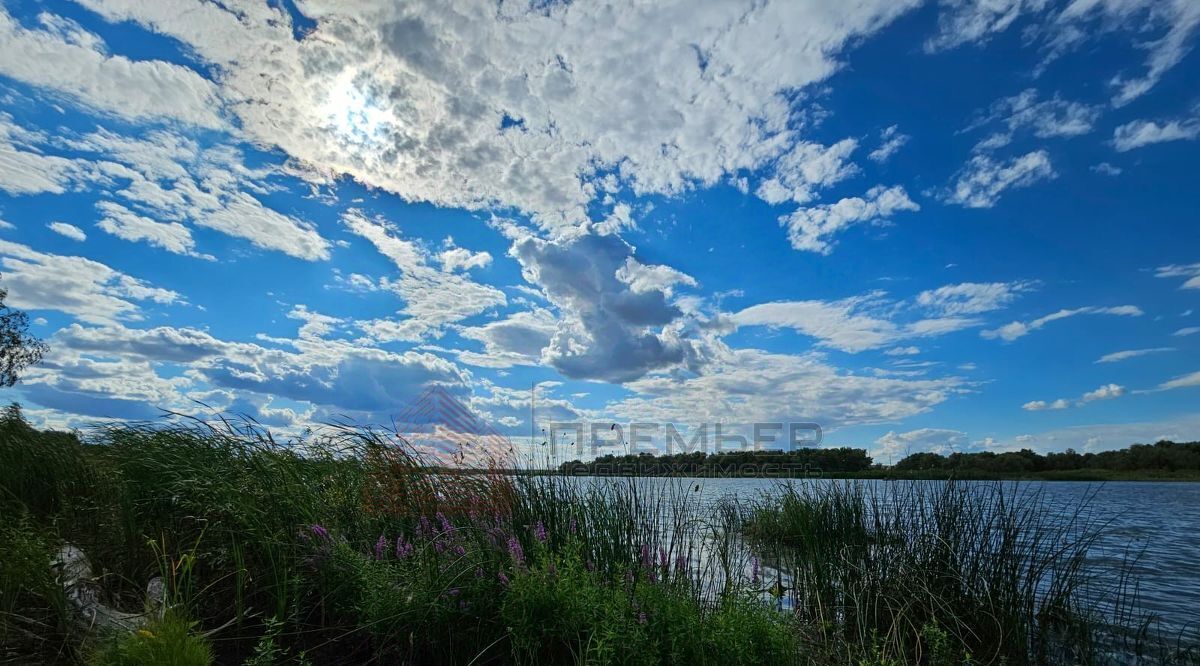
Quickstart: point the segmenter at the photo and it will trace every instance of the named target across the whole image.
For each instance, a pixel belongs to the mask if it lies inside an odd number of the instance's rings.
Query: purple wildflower
[[[510,583],[509,579],[503,571],[499,571],[498,574],[498,579],[502,585],[506,586]]]
[[[664,547],[660,546],[659,549],[659,563],[661,568],[666,569],[668,565],[668,553]]]
[[[445,551],[445,543],[441,541],[435,541],[434,546],[436,551],[439,555]]]
[[[648,569],[653,566],[653,561],[649,544],[643,544],[641,547],[641,564],[643,568]]]
[[[540,520],[535,524],[534,531],[535,536],[539,542],[544,543],[548,540],[547,532],[544,523]]]
[[[638,618],[638,622],[642,625],[646,625],[648,620],[647,621],[647,616],[645,612],[640,612]]]
[[[413,551],[413,545],[405,540],[402,535],[397,537],[395,551],[397,559],[406,559]]]
[[[420,537],[424,537],[429,535],[432,531],[432,527],[428,518],[422,515],[418,523],[417,534]]]
[[[447,518],[443,513],[439,511],[436,515],[436,517],[439,521],[441,528],[443,532],[452,532],[454,528]]]
[[[676,557],[675,564],[675,568],[677,572],[683,572],[687,567],[687,560],[684,555],[681,554]]]
[[[308,527],[313,534],[313,535],[323,540],[330,540],[330,533],[322,526],[318,524],[313,524]]]
[[[578,533],[578,524],[575,518],[571,518],[569,525],[569,532],[573,535]]]
[[[758,585],[760,581],[760,560],[755,556],[752,560],[751,585]]]
[[[457,556],[462,557],[466,555],[466,550],[464,546],[460,545],[455,545],[453,551]]]
[[[524,563],[524,555],[522,547],[518,539],[514,535],[508,539],[507,545],[510,554],[515,562],[519,565]]]
[[[375,544],[374,550],[375,560],[383,560],[385,557],[388,541],[382,533]]]

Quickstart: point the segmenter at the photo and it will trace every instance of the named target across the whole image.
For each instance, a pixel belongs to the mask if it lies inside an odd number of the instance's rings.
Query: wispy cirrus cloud
[[[1143,316],[1143,311],[1135,305],[1123,305],[1122,306],[1106,307],[1091,306],[1071,309],[1063,309],[1028,322],[1014,321],[999,328],[981,331],[981,335],[988,339],[1000,339],[1006,342],[1010,342],[1025,336],[1034,331],[1040,330],[1048,324],[1060,320],[1081,315]]]

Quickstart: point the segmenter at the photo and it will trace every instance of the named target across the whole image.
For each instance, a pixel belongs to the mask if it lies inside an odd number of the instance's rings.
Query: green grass
[[[879,663],[990,663],[1054,663],[1063,650],[1094,656],[1098,624],[1076,594],[1091,571],[1033,517],[1037,498],[976,499],[967,494],[921,495],[918,485],[891,498],[870,497],[851,483],[817,496],[794,490],[753,502],[704,506],[691,484],[643,479],[607,480],[480,473],[461,475],[426,467],[401,439],[382,431],[338,427],[284,444],[249,423],[119,425],[87,433],[86,443],[70,434],[37,432],[11,412],[0,425],[0,663],[204,663],[208,653],[217,664],[507,663],[686,664]],[[141,611],[147,580],[160,575],[167,584],[168,615],[144,634],[96,637],[76,626],[49,562],[64,540],[85,550],[112,606]],[[784,572],[796,588],[787,604],[776,598],[763,570]],[[1073,544],[1085,543],[1094,527],[1074,521]],[[1031,602],[1030,585],[1046,582],[1050,600]]]

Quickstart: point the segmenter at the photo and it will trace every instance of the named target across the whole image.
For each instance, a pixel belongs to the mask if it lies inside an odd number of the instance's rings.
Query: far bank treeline
[[[1070,449],[1063,452],[1042,454],[1026,449],[1002,453],[986,452],[941,454],[925,452],[911,454],[890,467],[875,464],[865,450],[851,447],[823,448],[801,448],[790,451],[731,451],[708,454],[701,452],[654,455],[647,453],[601,456],[587,463],[576,460],[560,464],[559,472],[575,475],[689,476],[696,477],[721,476],[839,477],[964,478],[1027,478],[1097,480],[1135,478],[1200,479],[1200,442],[1181,443],[1161,441],[1154,444],[1136,444],[1124,449],[1093,453],[1080,453]]]

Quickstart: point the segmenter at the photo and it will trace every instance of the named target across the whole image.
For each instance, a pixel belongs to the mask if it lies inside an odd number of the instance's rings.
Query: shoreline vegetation
[[[205,666],[209,664],[800,664],[873,666],[1011,664],[1200,663],[1195,627],[1166,627],[1138,609],[1130,560],[1108,558],[1103,567],[1087,555],[1108,524],[1084,502],[1072,513],[1053,511],[1031,489],[1000,483],[782,484],[759,497],[704,503],[691,484],[620,479],[580,483],[556,474],[510,476],[500,462],[471,474],[447,475],[425,464],[402,438],[384,431],[334,426],[299,443],[278,441],[254,424],[225,421],[111,425],[79,435],[36,430],[13,407],[0,420],[0,663]],[[86,554],[94,573],[88,592],[117,612],[147,611],[148,623],[133,631],[95,631],[53,564],[65,544]]]
[[[1180,443],[1161,441],[1151,445],[1137,444],[1119,450],[1080,454],[1070,449],[1061,453],[1040,454],[1027,449],[1010,452],[954,453],[948,456],[926,452],[910,454],[892,466],[876,465],[865,450],[847,447],[827,448],[803,448],[790,451],[733,451],[708,454],[701,452],[655,455],[644,453],[621,455],[608,454],[586,462],[574,460],[558,465],[557,472],[571,476],[634,476],[708,478],[718,477],[799,479],[803,478],[909,480],[1022,481],[1200,481],[1200,442]]]

